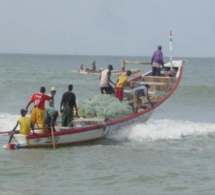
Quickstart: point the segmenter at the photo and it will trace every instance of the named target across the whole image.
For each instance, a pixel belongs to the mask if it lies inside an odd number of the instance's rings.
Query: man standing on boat
[[[111,75],[111,71],[113,70],[113,66],[112,65],[108,65],[108,68],[103,70],[102,71],[99,78],[100,82],[100,86],[101,94],[111,94],[115,93],[115,92],[114,88],[110,85],[111,82],[114,86],[116,84],[110,79]]]
[[[126,73],[124,73],[121,75],[119,77],[116,84],[116,96],[121,102],[123,99],[123,89],[127,82],[129,76],[131,75],[131,71],[129,70],[127,70]]]
[[[73,85],[71,84],[69,85],[68,86],[68,91],[63,94],[60,106],[60,111],[62,114],[62,126],[68,126],[72,127],[73,125],[72,123],[74,114],[73,113],[75,108],[76,116],[78,116],[78,111],[76,103],[76,98],[75,94],[71,91],[73,90]]]
[[[55,87],[51,87],[50,93],[49,96],[53,98],[51,100],[50,98],[49,105],[51,107],[55,107],[54,97],[56,93],[56,88]]]
[[[96,71],[96,64],[95,59],[92,64],[92,70],[95,71]]]
[[[37,123],[38,126],[42,134],[43,133],[45,132],[44,128],[45,112],[45,103],[46,99],[48,101],[52,99],[53,98],[45,94],[46,90],[45,87],[41,87],[40,89],[40,93],[34,93],[31,98],[26,107],[26,114],[31,103],[34,103],[34,107],[31,111],[31,116],[30,116],[33,126]]]
[[[125,60],[123,60],[121,64],[122,68],[122,71],[125,71]]]
[[[159,45],[157,49],[153,54],[151,61],[152,69],[152,76],[161,76],[161,71],[160,66],[162,66],[163,68],[164,64],[163,59],[162,46]]]
[[[83,71],[84,69],[84,67],[82,63],[79,68],[79,71]]]

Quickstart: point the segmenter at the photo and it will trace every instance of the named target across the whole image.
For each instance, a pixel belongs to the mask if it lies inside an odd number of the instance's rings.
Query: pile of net
[[[78,115],[81,117],[92,118],[96,117],[100,118],[117,119],[128,115],[133,113],[133,109],[132,108],[129,104],[124,102],[120,102],[117,98],[110,95],[97,95],[92,98],[88,100],[82,101],[84,100],[78,100],[77,103],[78,111]]]

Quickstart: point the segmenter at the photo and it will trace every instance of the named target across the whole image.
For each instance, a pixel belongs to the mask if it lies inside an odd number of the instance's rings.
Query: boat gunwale
[[[104,123],[102,124],[91,125],[84,127],[77,127],[69,129],[61,130],[63,131],[58,131],[54,132],[54,135],[57,136],[65,135],[69,134],[73,134],[82,132],[89,131],[97,130],[101,128],[105,128],[106,124]],[[46,137],[50,137],[51,136],[51,132],[47,132],[45,133],[33,134],[27,135],[27,139],[42,138]]]

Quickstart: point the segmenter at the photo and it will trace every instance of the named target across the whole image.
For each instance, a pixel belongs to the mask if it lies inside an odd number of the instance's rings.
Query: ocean
[[[128,195],[157,194],[161,195],[174,194],[215,194],[215,151],[215,121],[214,117],[215,93],[214,87],[215,79],[214,74],[215,60],[211,58],[177,58],[185,60],[183,77],[178,88],[172,96],[155,111],[149,121],[143,124],[139,123],[113,132],[103,140],[84,144],[57,148],[25,149],[12,151],[2,148],[8,142],[8,135],[0,134],[0,194],[25,194],[40,195],[44,194],[105,195],[119,194]],[[48,94],[52,85],[58,89],[55,98],[55,106],[59,111],[62,94],[67,90],[68,84],[74,84],[74,92],[79,100],[89,98],[99,93],[99,75],[83,75],[76,72],[81,63],[86,68],[92,68],[91,64],[95,59],[97,68],[105,68],[111,63],[116,71],[122,68],[120,64],[122,60],[137,60],[150,61],[150,57],[136,56],[100,56],[48,55],[0,54],[0,131],[9,131],[15,126],[21,108],[25,108],[32,94],[39,91],[41,86],[45,86]],[[151,68],[150,65],[138,65],[145,71]],[[116,81],[117,77],[112,75],[112,80]]]

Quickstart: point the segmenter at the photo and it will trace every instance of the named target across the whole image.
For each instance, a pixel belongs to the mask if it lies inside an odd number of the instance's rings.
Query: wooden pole
[[[170,53],[170,57],[171,71],[173,68],[173,66],[172,59],[173,61],[172,56],[172,49],[173,51],[172,42],[172,31],[170,31],[169,36],[169,47]]]
[[[55,144],[55,140],[53,127],[52,125],[51,128],[52,140],[53,148],[55,149],[56,148]]]
[[[13,131],[4,131],[0,132],[0,134],[4,134],[12,132]]]

